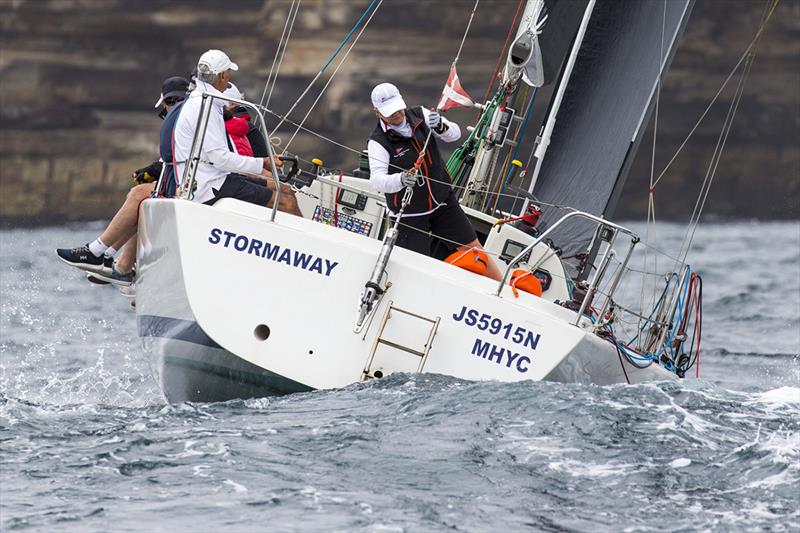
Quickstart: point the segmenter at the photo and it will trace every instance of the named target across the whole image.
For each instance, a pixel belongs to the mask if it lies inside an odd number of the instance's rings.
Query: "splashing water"
[[[792,531],[800,529],[800,275],[800,238],[793,224],[713,224],[699,237],[694,263],[707,282],[701,381],[601,387],[532,382],[511,384],[467,382],[436,375],[399,375],[338,390],[213,404],[166,405],[138,344],[133,313],[113,288],[88,285],[79,272],[56,261],[52,248],[76,245],[92,240],[102,227],[0,231],[2,300],[0,304],[0,452],[3,458],[0,510],[1,530],[118,531],[159,531],[232,529],[422,531],[455,528],[470,531],[531,529],[551,531],[754,530]],[[666,226],[666,239],[681,240],[680,227]]]

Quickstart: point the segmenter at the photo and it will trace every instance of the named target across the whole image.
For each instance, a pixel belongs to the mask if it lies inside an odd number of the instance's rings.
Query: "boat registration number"
[[[490,334],[512,342],[518,345],[536,350],[540,339],[541,335],[521,326],[515,326],[513,323],[504,321],[500,318],[492,316],[486,313],[482,313],[478,310],[464,306],[457,312],[452,315],[453,320],[457,322],[461,322],[480,331],[484,331]]]

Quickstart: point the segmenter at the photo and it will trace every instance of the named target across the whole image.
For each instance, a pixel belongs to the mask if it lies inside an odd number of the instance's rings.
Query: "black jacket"
[[[406,139],[390,128],[384,131],[380,122],[370,136],[370,140],[378,142],[389,154],[389,173],[400,172],[412,168],[418,158],[427,137],[429,129],[425,122],[424,115],[421,108],[407,108],[405,112],[408,123],[412,129],[412,136]],[[419,172],[425,177],[422,184],[416,185],[409,205],[405,210],[405,214],[422,213],[432,210],[437,204],[445,201],[451,192],[451,179],[447,171],[434,136],[432,134]],[[394,213],[398,212],[401,207],[404,190],[394,193],[386,193],[387,204]]]

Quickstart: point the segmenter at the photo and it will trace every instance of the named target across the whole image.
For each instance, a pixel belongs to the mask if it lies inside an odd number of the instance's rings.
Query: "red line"
[[[502,49],[495,68],[486,91],[483,101],[484,103],[486,101],[496,78],[501,63],[505,55],[506,49],[513,30],[515,26],[522,6],[525,0],[520,0],[513,20],[511,26],[510,26]]]

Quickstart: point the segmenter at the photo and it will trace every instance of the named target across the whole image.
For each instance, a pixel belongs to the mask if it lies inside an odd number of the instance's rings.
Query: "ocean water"
[[[98,235],[101,224],[0,232],[0,531],[193,531],[800,531],[800,223],[738,223],[701,225],[690,258],[704,280],[704,322],[700,378],[674,383],[603,387],[535,382],[511,384],[467,382],[437,375],[399,375],[342,389],[214,404],[167,405],[153,379],[149,361],[141,353],[129,301],[111,288],[89,285],[80,273],[55,260],[54,247],[80,245]],[[663,249],[675,251],[684,228],[662,224],[658,234]]]

